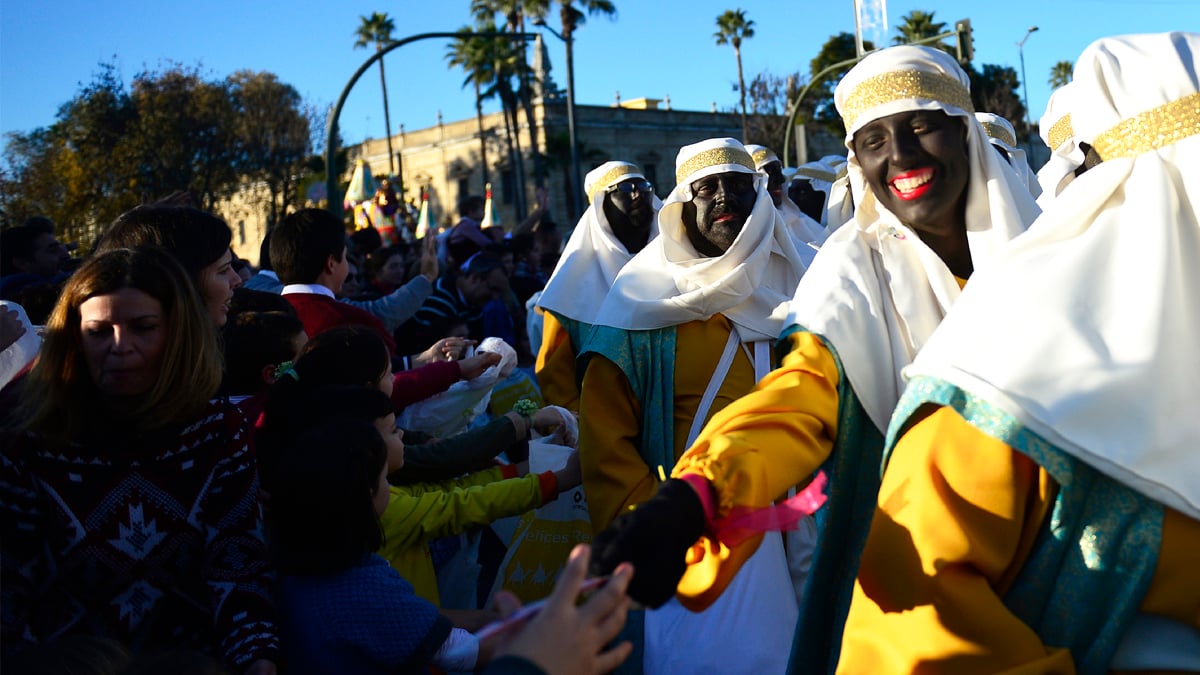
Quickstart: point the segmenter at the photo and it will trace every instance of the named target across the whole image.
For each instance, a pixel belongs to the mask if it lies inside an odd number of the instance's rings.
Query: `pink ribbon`
[[[760,508],[754,508],[742,506],[734,507],[725,517],[713,522],[710,527],[715,533],[715,538],[727,546],[732,548],[755,535],[770,531],[789,531],[797,529],[800,520],[816,512],[828,499],[824,491],[827,481],[825,473],[821,470],[809,485],[792,497],[780,503]]]

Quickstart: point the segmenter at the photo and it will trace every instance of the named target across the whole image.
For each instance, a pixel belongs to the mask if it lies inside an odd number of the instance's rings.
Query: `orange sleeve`
[[[548,405],[557,405],[573,411],[579,411],[580,393],[576,378],[576,351],[570,340],[568,333],[552,312],[543,311],[543,336],[535,367],[536,377],[544,399]]]
[[[601,532],[623,511],[650,498],[658,487],[657,468],[649,467],[638,452],[637,441],[640,435],[641,407],[621,370],[612,362],[600,355],[594,355],[587,369],[583,384],[580,403],[585,413],[581,414],[578,445],[583,483],[594,532]]]
[[[843,638],[838,673],[980,673],[1074,673],[1074,663],[1067,649],[1044,645],[1033,630],[1008,611],[1001,599],[1002,590],[1022,564],[1052,501],[1055,485],[1032,460],[972,427],[952,409],[940,408],[913,426],[896,445],[882,483],[873,522],[863,554]]]
[[[788,338],[789,352],[780,367],[767,375],[752,391],[715,414],[675,467],[672,476],[699,474],[712,484],[717,500],[717,517],[723,517],[733,506],[764,507],[783,496],[791,487],[806,483],[830,455],[837,430],[839,372],[832,354],[814,334],[799,331]],[[706,536],[694,546],[689,557],[689,567],[678,588],[680,602],[697,611],[714,602],[762,539],[756,536],[732,549]]]

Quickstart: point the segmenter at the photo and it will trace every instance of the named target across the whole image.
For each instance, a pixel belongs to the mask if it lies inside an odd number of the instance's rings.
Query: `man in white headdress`
[[[671,473],[712,496],[717,522],[734,508],[762,509],[822,468],[830,480],[829,500],[816,515],[819,538],[797,624],[790,669],[808,672],[832,671],[836,665],[842,623],[849,604],[858,556],[875,502],[884,430],[903,387],[901,374],[960,295],[961,287],[976,268],[984,268],[1011,239],[1025,230],[1038,212],[1030,193],[989,144],[973,113],[967,75],[948,54],[925,46],[897,46],[872,53],[851,69],[835,89],[835,102],[847,128],[848,172],[856,203],[854,218],[829,236],[796,290],[781,347],[788,350],[780,365],[750,393],[715,415]],[[744,575],[738,569],[754,539],[730,550],[701,539],[702,546],[671,552],[662,547],[655,554],[687,556],[689,575],[707,574],[708,585],[692,584],[685,574],[676,591],[708,601]],[[638,526],[630,523],[626,537],[635,537]],[[638,570],[647,562],[636,556],[631,559]]]
[[[1075,64],[1072,124],[1076,137],[1090,146],[1086,170],[1052,203],[1033,228],[979,275],[909,369],[913,376],[890,424],[888,461],[843,640],[842,665],[847,672],[1196,672],[1200,670],[1200,429],[1196,413],[1200,395],[1200,210],[1200,33],[1172,33],[1104,38],[1087,47]]]
[[[1071,119],[1071,110],[1074,98],[1073,94],[1074,88],[1070,82],[1052,92],[1046,110],[1039,123],[1039,133],[1051,152],[1050,158],[1037,174],[1038,180],[1043,190],[1038,202],[1043,209],[1074,179],[1076,170],[1083,164],[1084,151],[1075,140]]]
[[[691,486],[665,476],[707,420],[748,391],[773,366],[772,347],[804,269],[794,238],[769,197],[765,177],[757,175],[752,158],[741,143],[725,137],[682,147],[676,159],[676,185],[658,214],[660,234],[624,267],[604,302],[581,358],[591,358],[583,379],[579,449],[585,489],[595,531],[601,531],[634,506],[638,514],[661,514],[660,526],[637,545],[684,551],[701,535],[706,517],[703,505]],[[674,580],[664,589],[662,578],[681,572],[640,566],[630,595],[644,605],[663,608],[645,614],[645,656],[631,659],[651,672],[728,672],[728,640],[756,645],[738,661],[768,673],[783,669],[796,608],[778,531],[752,563],[762,572],[731,597],[744,601],[737,612],[720,609],[696,615],[681,607],[674,598]],[[600,540],[593,561],[624,559],[628,550],[607,550]],[[679,495],[681,501],[665,514],[655,506],[666,495]],[[682,553],[667,566],[683,568]]]
[[[538,382],[546,403],[579,410],[579,383],[582,375],[576,371],[576,357],[602,303],[622,267],[659,233],[656,216],[661,203],[638,165],[622,161],[609,161],[590,171],[585,177],[584,188],[590,201],[566,245],[537,305],[544,313],[543,335],[536,365]]]
[[[767,178],[768,192],[772,201],[797,239],[798,248],[807,265],[811,261],[818,245],[824,240],[825,233],[818,219],[812,217],[791,200],[786,189],[787,182],[781,161],[773,150],[761,145],[750,144],[745,146],[755,163],[756,170]]]
[[[1041,194],[1041,187],[1037,181],[1037,177],[1029,165],[1025,151],[1017,146],[1015,129],[1009,120],[996,114],[976,111],[975,115],[986,133],[991,144],[1002,155],[1017,174],[1019,178],[1025,182],[1035,199]]]

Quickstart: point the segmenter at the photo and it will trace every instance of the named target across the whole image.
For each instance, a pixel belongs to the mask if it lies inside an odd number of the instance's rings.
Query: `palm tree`
[[[381,51],[386,44],[392,41],[392,34],[395,28],[394,22],[384,13],[375,12],[370,17],[360,16],[360,24],[355,33],[356,37],[355,48],[363,48],[373,43],[377,52]],[[379,57],[379,64],[386,131],[385,137],[388,149],[389,165],[389,174],[395,175],[394,158],[391,140],[392,135],[383,58]]]
[[[489,180],[486,138],[484,134],[482,108],[483,100],[495,95],[496,67],[496,58],[493,45],[494,40],[472,37],[474,30],[468,27],[464,27],[459,30],[460,37],[454,39],[446,53],[447,61],[453,66],[460,66],[467,74],[462,85],[463,89],[471,84],[474,89],[478,131],[480,142],[483,181],[485,185]],[[495,31],[494,22],[479,27],[481,31]],[[505,115],[506,127],[508,119]]]
[[[713,34],[717,45],[732,44],[737,62],[742,124],[742,139],[745,143],[748,135],[746,100],[746,92],[740,48],[743,40],[754,36],[753,20],[747,20],[745,10],[727,10],[716,19],[718,31]]]
[[[585,23],[587,15],[593,16],[602,15],[615,20],[616,10],[614,3],[609,0],[580,0],[579,4],[586,10],[586,14],[575,6],[573,0],[560,0],[560,18],[562,26],[562,34],[567,42],[573,41],[573,32]]]
[[[1051,69],[1050,77],[1048,82],[1054,90],[1065,85],[1073,79],[1073,72],[1074,64],[1069,61],[1058,61]]]
[[[901,17],[901,22],[897,27],[899,35],[893,38],[893,43],[898,45],[903,44],[910,44],[920,40],[933,37],[946,32],[946,23],[934,21],[934,12],[927,12],[920,10],[913,10],[907,15]],[[954,53],[952,48],[941,42],[937,42],[934,46],[949,53]]]

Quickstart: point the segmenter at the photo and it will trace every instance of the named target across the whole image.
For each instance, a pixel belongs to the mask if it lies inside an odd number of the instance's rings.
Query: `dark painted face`
[[[767,189],[775,206],[778,207],[782,204],[784,186],[787,181],[782,171],[782,163],[779,161],[772,161],[762,167],[761,171],[767,175]]]
[[[643,179],[631,179],[622,182],[605,192],[603,204],[604,213],[615,235],[632,254],[643,248],[648,239],[651,224],[655,215],[652,204],[652,188],[644,190],[639,189],[649,184]]]
[[[799,207],[801,211],[817,222],[821,222],[824,212],[826,201],[826,193],[820,190],[816,190],[809,179],[797,178],[792,181],[788,191],[789,199]]]
[[[728,172],[706,176],[692,183],[693,200],[683,203],[683,220],[689,239],[698,252],[707,257],[721,256],[737,237],[753,209],[757,197],[754,182],[755,174],[734,172]]]
[[[964,214],[969,172],[966,129],[961,120],[939,111],[917,110],[898,113],[872,121],[854,133],[853,147],[868,184],[877,199],[903,223],[919,233],[945,235],[965,229]]]

